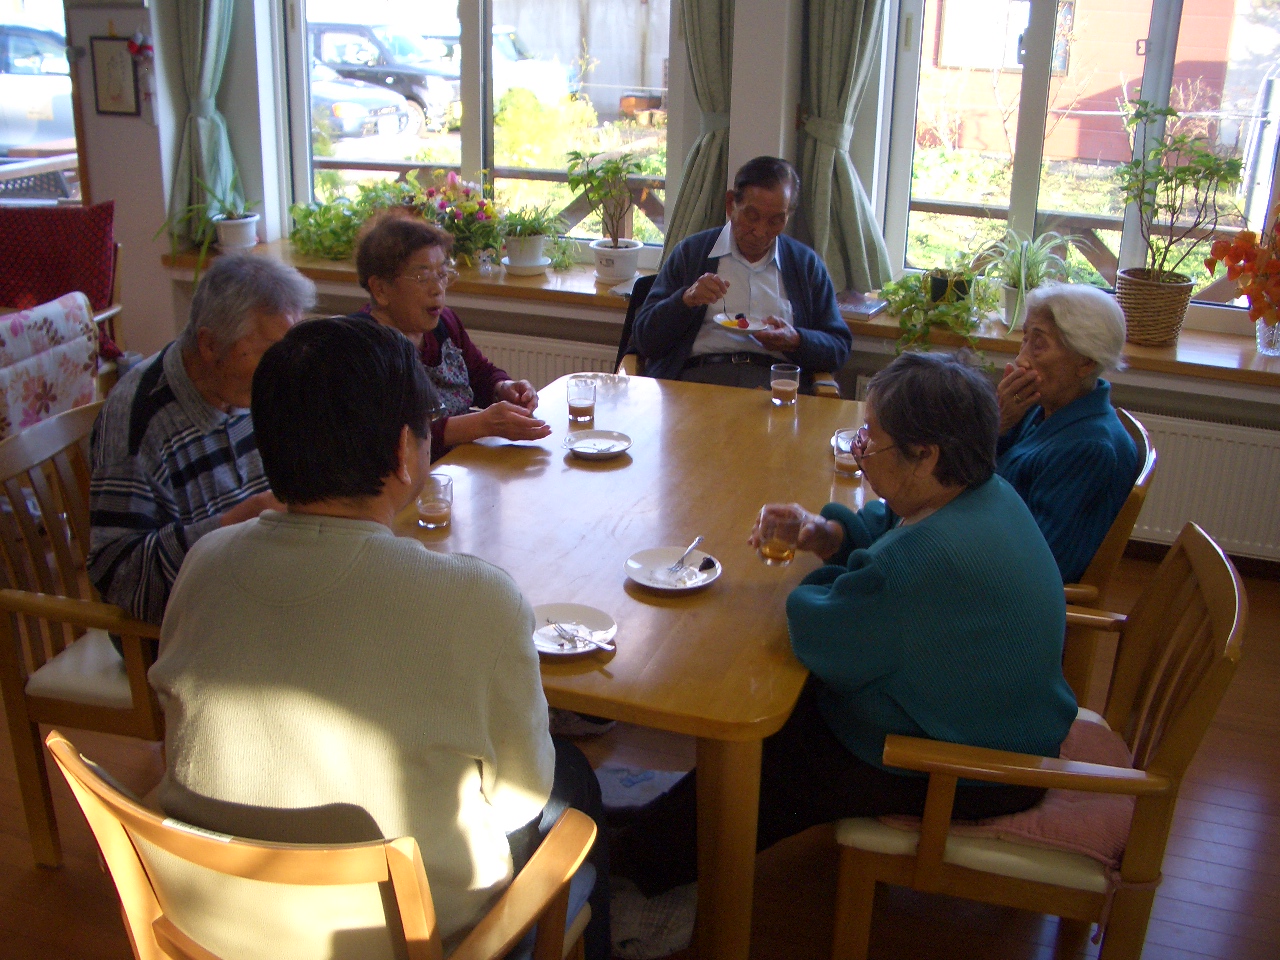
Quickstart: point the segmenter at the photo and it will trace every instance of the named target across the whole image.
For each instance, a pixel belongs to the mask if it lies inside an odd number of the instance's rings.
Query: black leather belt
[[[766,366],[770,366],[780,361],[766,354],[746,351],[748,352],[712,354],[699,355],[690,357],[684,364],[684,369],[721,364],[754,364]]]

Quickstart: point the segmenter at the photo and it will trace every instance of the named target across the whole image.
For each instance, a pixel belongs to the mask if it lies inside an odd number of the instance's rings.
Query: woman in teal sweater
[[[797,515],[801,521],[800,545],[828,562],[805,578],[787,599],[792,650],[813,674],[785,727],[764,741],[758,827],[759,850],[814,825],[845,817],[922,812],[927,780],[882,765],[885,734],[895,733],[1054,757],[1076,714],[1076,701],[1060,670],[1066,611],[1056,563],[1033,518],[1015,491],[994,473],[998,415],[995,391],[982,375],[954,357],[906,353],[871,380],[866,422],[854,451],[868,481],[882,498],[857,513],[830,503],[816,516],[797,504],[768,506],[767,513]],[[649,896],[695,878],[696,770],[639,813],[617,836],[615,867]],[[957,817],[975,819],[1015,812],[1038,803],[1042,790],[963,782],[955,795]]]

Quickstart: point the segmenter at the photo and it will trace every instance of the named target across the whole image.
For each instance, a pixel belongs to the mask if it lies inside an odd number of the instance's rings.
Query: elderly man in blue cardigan
[[[805,374],[840,369],[851,347],[851,335],[838,310],[834,287],[825,266],[812,249],[782,233],[798,200],[799,179],[792,164],[775,157],[757,157],[740,168],[726,197],[727,225],[698,233],[680,242],[669,255],[635,321],[631,343],[646,360],[645,373],[657,377],[749,387],[768,386],[770,365],[779,362],[797,363]],[[751,334],[727,328],[714,320],[719,314],[762,321],[767,327]]]

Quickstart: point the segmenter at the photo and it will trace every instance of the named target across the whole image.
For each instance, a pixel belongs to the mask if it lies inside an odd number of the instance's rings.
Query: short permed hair
[[[1051,283],[1038,286],[1026,296],[1027,315],[1036,310],[1047,310],[1068,347],[1098,364],[1101,372],[1124,369],[1122,354],[1126,332],[1124,316],[1113,295],[1088,284]]]
[[[410,212],[397,210],[383,213],[370,220],[362,229],[356,252],[357,277],[360,286],[369,292],[369,279],[376,276],[390,281],[400,274],[406,262],[420,249],[435,246],[441,247],[447,258],[452,248],[453,236],[443,229]]]
[[[922,353],[904,353],[873,377],[868,385],[867,401],[874,409],[881,427],[909,457],[909,448],[936,445],[940,451],[934,475],[941,485],[974,488],[986,482],[995,471],[999,416],[996,394],[992,383],[962,355]]]
[[[394,329],[363,318],[334,317],[312,320],[295,326],[264,354],[253,377],[251,406],[258,449],[273,493],[284,503],[302,505],[330,499],[358,499],[379,495],[385,479],[397,469],[401,430],[407,426],[418,439],[429,437],[431,415],[438,405],[437,394],[410,340]]]
[[[220,350],[224,350],[253,331],[255,313],[299,317],[316,303],[315,284],[295,269],[272,258],[246,253],[221,255],[214,260],[202,277],[194,293],[188,323],[179,338],[180,349],[189,354],[197,349],[199,329],[208,330]]]
[[[799,203],[800,179],[794,166],[787,160],[770,156],[760,156],[746,162],[735,174],[733,188],[735,200],[741,202],[744,198],[746,189],[753,186],[768,189],[784,186],[789,189],[789,211],[794,210]]]

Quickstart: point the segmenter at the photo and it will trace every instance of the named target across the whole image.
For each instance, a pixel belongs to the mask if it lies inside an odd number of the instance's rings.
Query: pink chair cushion
[[[953,822],[951,829],[955,835],[992,838],[1067,851],[1087,856],[1118,870],[1128,838],[1134,805],[1133,797],[1066,790],[1050,789],[1041,804],[1020,813],[969,823]],[[1060,748],[1060,759],[1122,767],[1132,767],[1132,756],[1122,738],[1102,724],[1077,718]],[[894,816],[880,818],[886,825],[914,831],[919,829],[919,818]]]
[[[42,420],[93,400],[98,356],[98,333],[85,294],[73,292],[36,308],[0,317],[0,439]]]

